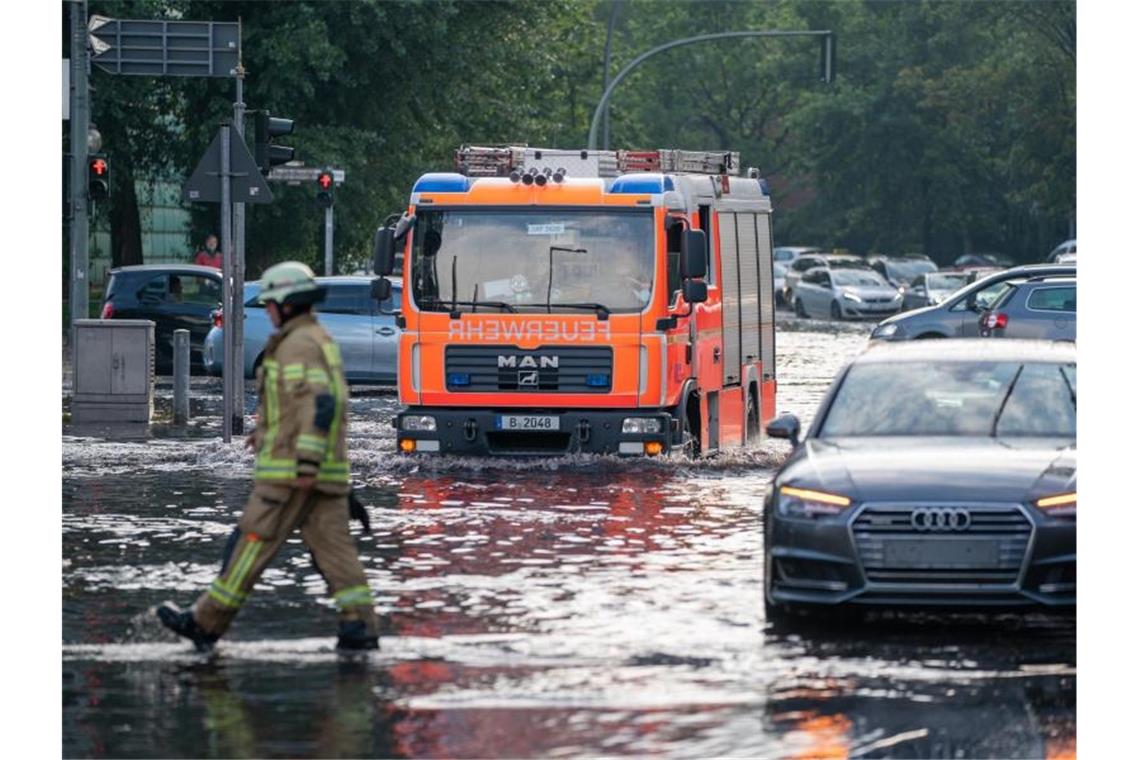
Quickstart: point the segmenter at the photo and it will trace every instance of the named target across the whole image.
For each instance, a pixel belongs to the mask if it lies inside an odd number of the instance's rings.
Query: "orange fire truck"
[[[556,455],[577,452],[656,455],[678,448],[691,455],[741,446],[759,438],[776,405],[771,203],[756,169],[739,176],[739,154],[683,151],[599,151],[463,146],[456,153],[457,172],[424,174],[415,184],[407,211],[395,223],[376,230],[374,273],[389,276],[402,261],[398,393],[404,408],[394,420],[399,451],[451,454]]]

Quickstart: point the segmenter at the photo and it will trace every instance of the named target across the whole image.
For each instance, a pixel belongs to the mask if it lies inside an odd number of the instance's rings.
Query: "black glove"
[[[349,512],[350,518],[361,523],[365,533],[371,533],[370,518],[363,504],[356,495],[355,490],[349,493]]]

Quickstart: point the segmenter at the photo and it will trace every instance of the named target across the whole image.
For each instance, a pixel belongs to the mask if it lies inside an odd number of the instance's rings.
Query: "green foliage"
[[[624,0],[618,10],[611,75],[646,49],[683,36],[748,29],[833,29],[838,33],[837,82],[830,86],[819,84],[816,40],[730,40],[678,48],[653,58],[620,84],[611,103],[611,147],[733,148],[771,180],[777,207],[776,240],[887,252],[922,250],[946,260],[966,250],[991,250],[1034,261],[1064,235],[1075,208],[1075,5],[1071,2],[663,2]],[[92,2],[90,12],[114,17],[242,20],[246,106],[297,120],[296,134],[284,139],[309,166],[335,165],[348,173],[336,196],[336,250],[342,271],[366,264],[372,232],[385,216],[404,207],[412,182],[423,172],[450,168],[452,150],[464,142],[516,142],[563,147],[583,147],[603,81],[602,54],[612,5],[609,0],[496,2],[426,1],[191,2],[187,0]],[[232,80],[117,78],[95,71],[95,116],[115,168],[115,183],[161,174],[187,175],[232,109]],[[312,188],[274,185],[275,203],[247,208],[247,253],[251,276],[273,261],[296,257],[316,265],[321,261],[322,219]],[[194,206],[194,240],[218,228],[217,206]]]

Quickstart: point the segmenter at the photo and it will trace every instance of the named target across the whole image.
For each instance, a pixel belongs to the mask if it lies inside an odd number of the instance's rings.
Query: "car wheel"
[[[841,309],[837,301],[832,301],[830,308],[830,316],[833,321],[842,321],[843,317]]]
[[[809,316],[804,307],[801,299],[797,298],[794,301],[794,309],[795,313],[798,317],[805,318]]]

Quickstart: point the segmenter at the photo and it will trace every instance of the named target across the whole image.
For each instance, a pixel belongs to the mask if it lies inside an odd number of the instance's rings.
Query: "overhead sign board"
[[[96,15],[91,17],[88,24],[89,41],[92,52],[92,63],[113,74],[150,76],[233,77],[239,63],[240,45],[240,23],[234,22],[113,19]]]
[[[270,181],[292,183],[311,182],[316,181],[323,170],[323,168],[285,165],[273,167],[266,178]],[[333,177],[336,184],[343,184],[345,180],[345,171],[341,169],[332,169]]]
[[[265,204],[273,201],[272,193],[242,138],[230,124],[224,128],[229,130],[231,195],[232,203]],[[219,131],[183,188],[182,200],[189,202],[209,202],[220,203],[222,199],[221,184],[221,167],[222,137]]]

